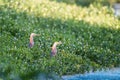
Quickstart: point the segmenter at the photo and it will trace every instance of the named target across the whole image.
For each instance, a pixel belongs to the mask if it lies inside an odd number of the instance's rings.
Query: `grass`
[[[119,60],[120,54],[120,20],[114,17],[113,11],[111,7],[104,6],[100,5],[96,6],[97,5],[92,4],[88,7],[84,7],[78,6],[75,4],[68,4],[60,2],[45,0],[37,0],[33,1],[29,0],[24,1],[22,0],[2,0],[0,3],[0,59],[0,78],[3,79],[16,79],[20,78],[23,80],[28,80],[33,77],[35,73],[40,72],[45,72],[47,73],[54,72],[61,76],[62,75],[68,75],[72,74],[83,73],[92,69],[93,71],[98,69],[105,68],[118,67],[120,64],[120,58]],[[62,41],[63,44],[57,47],[58,49],[58,53],[56,57],[52,58],[50,58],[50,53],[52,44],[56,41]],[[28,48],[29,38],[31,32],[37,33],[42,35],[39,37],[35,37],[35,46],[31,49]]]

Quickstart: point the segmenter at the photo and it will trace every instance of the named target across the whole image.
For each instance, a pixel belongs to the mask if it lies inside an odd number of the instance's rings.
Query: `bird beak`
[[[62,44],[61,40],[60,42],[59,40],[59,44]]]
[[[35,34],[35,36],[40,36],[40,34]]]

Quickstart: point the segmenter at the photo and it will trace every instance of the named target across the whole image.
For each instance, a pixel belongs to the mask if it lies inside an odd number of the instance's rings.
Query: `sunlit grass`
[[[113,11],[112,9],[107,7],[108,6],[104,6],[98,7],[91,4],[89,8],[85,8],[78,6],[74,4],[75,5],[70,5],[63,3],[59,3],[54,1],[44,0],[31,0],[33,1],[29,0],[25,1],[21,0],[19,1],[15,0],[11,0],[9,4],[9,8],[10,7],[16,10],[21,12],[21,11],[26,12],[29,14],[39,17],[47,17],[59,19],[63,20],[72,19],[80,21],[78,20],[84,20],[84,21],[89,23],[91,24],[104,25],[109,27],[107,28],[112,28],[116,29],[120,28],[120,24],[116,24],[120,22],[119,20],[114,17]]]

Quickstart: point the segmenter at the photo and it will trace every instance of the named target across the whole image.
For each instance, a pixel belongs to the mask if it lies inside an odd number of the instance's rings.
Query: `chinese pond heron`
[[[54,42],[53,47],[52,45],[51,56],[55,56],[57,53],[57,45],[62,44],[62,42],[61,41],[57,42]]]
[[[31,33],[30,37],[29,46],[31,49],[34,45],[34,38],[35,36],[39,36],[40,34]]]

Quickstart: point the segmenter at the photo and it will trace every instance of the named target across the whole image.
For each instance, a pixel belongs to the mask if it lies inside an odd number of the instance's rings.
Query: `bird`
[[[29,44],[29,48],[32,48],[34,45],[34,38],[35,36],[39,36],[40,34],[31,33],[30,37],[29,41],[30,39]]]
[[[62,42],[61,41],[57,42],[54,42],[53,47],[52,45],[51,56],[55,56],[57,53],[57,45],[62,44]]]

